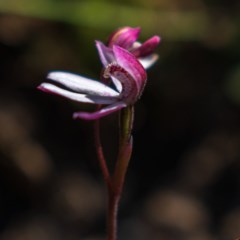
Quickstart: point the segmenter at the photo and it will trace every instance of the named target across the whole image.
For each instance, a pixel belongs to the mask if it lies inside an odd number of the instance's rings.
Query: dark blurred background
[[[92,110],[92,106],[74,103],[62,98],[36,91],[36,86],[45,80],[46,74],[51,70],[67,70],[97,79],[100,72],[101,66],[93,40],[105,41],[110,33],[121,26],[142,27],[140,40],[143,41],[155,34],[161,35],[162,41],[157,51],[160,56],[159,60],[148,72],[148,83],[141,99],[136,106],[136,115],[134,127],[134,150],[130,165],[120,208],[119,225],[119,240],[194,240],[235,239],[240,233],[240,60],[239,1],[216,0],[146,0],[99,1],[55,0],[0,0],[0,78],[1,82],[0,95],[0,240],[7,240],[100,240],[105,239],[105,220],[106,192],[95,154],[92,122],[76,121],[72,120],[72,112],[79,110]],[[117,114],[102,119],[102,136],[106,154],[112,167],[117,149]]]

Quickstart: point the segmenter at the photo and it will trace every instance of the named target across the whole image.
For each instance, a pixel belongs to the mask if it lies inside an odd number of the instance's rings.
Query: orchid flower
[[[132,129],[134,113],[134,104],[140,97],[144,89],[147,79],[146,69],[150,67],[157,59],[159,56],[153,53],[160,40],[159,36],[154,36],[146,41],[142,44],[137,41],[140,32],[140,28],[136,28],[124,27],[114,32],[110,37],[106,46],[101,41],[96,41],[96,45],[103,68],[100,78],[103,81],[98,81],[75,74],[61,71],[54,71],[49,73],[47,77],[50,81],[41,84],[38,89],[49,93],[58,95],[77,102],[96,104],[98,107],[97,111],[91,113],[87,112],[76,112],[72,115],[75,119],[96,120],[117,111],[121,110],[119,117],[119,150],[113,173],[110,173],[104,154],[100,136],[100,128],[99,121],[95,121],[95,141],[99,162],[108,191],[108,215],[107,219],[108,233],[108,240],[117,240],[117,212],[125,177],[132,151],[132,137],[131,133]],[[105,84],[112,82],[114,84]]]
[[[113,45],[117,45],[125,49],[126,49],[134,55],[141,63],[144,67],[146,69],[147,69],[153,65],[157,60],[158,59],[158,55],[153,53],[160,41],[160,37],[158,36],[154,36],[149,39],[143,43],[138,42],[137,40],[139,36],[141,30],[140,28],[122,27],[110,35],[107,46],[112,49]]]
[[[127,50],[135,56],[145,69],[147,69],[153,65],[158,59],[158,54],[153,53],[160,41],[160,36],[154,36],[146,41],[142,44],[136,41],[138,39],[141,29],[139,28],[123,27],[112,33],[109,37],[107,47],[101,41],[96,41],[96,45],[103,65],[105,67],[110,63],[114,61],[113,45],[117,45]],[[112,80],[117,90],[120,92],[122,91],[122,86],[118,79],[111,77]]]
[[[107,105],[94,113],[83,112],[77,112],[72,116],[76,119],[95,120],[110,114],[135,103],[141,95],[147,79],[146,72],[142,65],[135,56],[125,49],[114,44],[111,49],[111,54],[109,53],[109,49],[99,42],[96,43],[100,56],[101,60],[104,66],[103,78],[112,78],[117,84],[116,90],[103,83],[78,75],[70,73],[58,71],[50,72],[46,77],[54,83],[43,83],[37,88],[43,91],[61,96],[76,101],[85,103]],[[55,84],[61,85],[64,87],[60,87]]]

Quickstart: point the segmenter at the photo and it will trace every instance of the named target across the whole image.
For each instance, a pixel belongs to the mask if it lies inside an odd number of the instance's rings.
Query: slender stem
[[[119,124],[120,133],[119,134],[119,143],[120,149],[122,144],[124,144],[123,145],[130,140],[132,131],[134,116],[134,107],[132,106],[128,106],[128,107],[123,109],[120,111]]]
[[[131,133],[133,118],[133,107],[131,106],[126,109],[122,110],[120,114],[120,132],[119,151],[117,160],[115,166],[114,173],[111,179],[111,185],[108,189],[108,215],[107,222],[108,230],[107,228],[108,234],[108,240],[117,240],[117,221],[118,207],[126,174],[127,169],[129,161],[131,156],[132,150],[132,142]]]
[[[107,226],[107,239],[110,240],[116,240],[117,238],[117,234],[116,236],[117,230],[117,215],[119,198],[118,196],[117,198],[113,192],[113,190],[111,182],[111,177],[107,166],[105,157],[103,152],[103,148],[101,143],[100,130],[100,121],[96,120],[94,125],[95,131],[95,144],[96,146],[99,163],[103,176],[105,182],[107,186],[108,192],[108,205]]]
[[[100,133],[100,127],[99,120],[96,120],[94,125],[95,131],[95,142],[98,158],[99,163],[103,176],[105,182],[109,189],[110,186],[110,182],[111,182],[109,171],[106,163],[106,159],[105,159],[101,142]]]
[[[113,177],[113,184],[112,182],[113,188],[116,194],[121,195],[125,179],[128,166],[130,158],[131,158],[132,150],[132,138],[130,138],[130,140],[123,145],[121,147],[117,161],[115,167],[115,169]]]
[[[99,163],[104,179],[108,189],[108,203],[107,226],[107,240],[117,240],[117,218],[119,201],[121,196],[123,186],[128,165],[131,156],[132,150],[132,142],[131,133],[133,118],[133,106],[129,106],[129,107],[121,112],[120,117],[120,131],[119,152],[114,171],[113,176],[111,177],[104,155],[100,135],[100,124],[99,120],[95,120],[95,141]],[[102,107],[99,104],[98,108]]]
[[[134,113],[134,107],[132,106],[128,106],[128,107],[120,111],[120,131],[119,150],[118,157],[116,162],[113,177],[113,182],[112,184],[115,191],[116,192],[120,195],[121,194],[129,162],[132,152],[132,137],[131,135],[133,123]]]
[[[120,197],[120,195],[113,193],[110,188],[109,190],[110,190],[108,194],[109,199],[108,200],[108,208],[107,225],[107,230],[108,236],[107,240],[117,240],[117,220],[118,208]]]

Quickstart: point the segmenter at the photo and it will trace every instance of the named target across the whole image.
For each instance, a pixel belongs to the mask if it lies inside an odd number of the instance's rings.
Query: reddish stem
[[[113,187],[111,183],[111,179],[104,155],[100,136],[100,127],[99,120],[95,120],[95,143],[96,145],[98,158],[101,170],[103,174],[104,180],[108,188],[108,205],[107,226],[107,232],[108,240],[116,240],[117,238],[117,221],[118,205],[120,197],[115,194],[114,191]]]
[[[95,141],[99,163],[105,182],[108,188],[108,203],[107,226],[107,230],[108,240],[117,240],[117,218],[119,201],[121,196],[122,190],[127,169],[129,161],[131,156],[132,150],[132,144],[131,133],[133,117],[133,108],[132,106],[123,111],[122,112],[122,120],[120,126],[121,130],[120,135],[119,152],[114,171],[113,177],[111,177],[104,155],[100,135],[100,124],[99,120],[95,120]],[[99,104],[98,108],[102,107]]]
[[[108,240],[117,240],[117,221],[118,207],[120,196],[112,192],[110,188],[108,194],[109,195],[108,202],[108,209],[107,224],[107,228]]]
[[[109,189],[110,186],[110,182],[111,182],[109,171],[106,163],[106,159],[105,159],[101,142],[100,135],[100,127],[99,120],[96,120],[95,123],[94,128],[95,126],[95,143],[98,157],[99,163],[103,176],[105,182]]]
[[[124,183],[128,166],[130,158],[131,158],[132,150],[132,138],[130,138],[129,142],[125,143],[126,144],[121,147],[119,154],[115,167],[115,169],[112,182],[112,187],[117,195],[120,196],[121,196],[122,190]]]

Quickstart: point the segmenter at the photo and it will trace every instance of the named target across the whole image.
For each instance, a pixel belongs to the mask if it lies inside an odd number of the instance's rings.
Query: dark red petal
[[[118,64],[129,73],[136,82],[137,85],[139,89],[139,92],[143,92],[142,91],[145,85],[147,79],[147,75],[145,70],[141,64],[134,55],[133,55],[128,51],[118,46],[114,45],[113,48],[114,55],[117,63]]]
[[[137,40],[141,30],[140,29],[140,28],[123,27],[114,32],[110,37],[108,41],[108,45],[109,47],[113,47],[113,45],[117,45],[123,48],[128,49],[132,46],[135,41]]]
[[[141,57],[145,57],[153,53],[156,48],[158,45],[160,41],[160,37],[156,36],[153,37],[144,42],[141,46],[137,48],[132,51],[133,55],[137,57],[137,58]]]
[[[104,73],[104,77],[111,77],[116,79],[121,83],[122,89],[122,90],[119,97],[120,99],[128,104],[133,104],[139,97],[141,90],[137,84],[136,80],[129,74],[126,70],[116,63],[112,63],[105,69]]]

